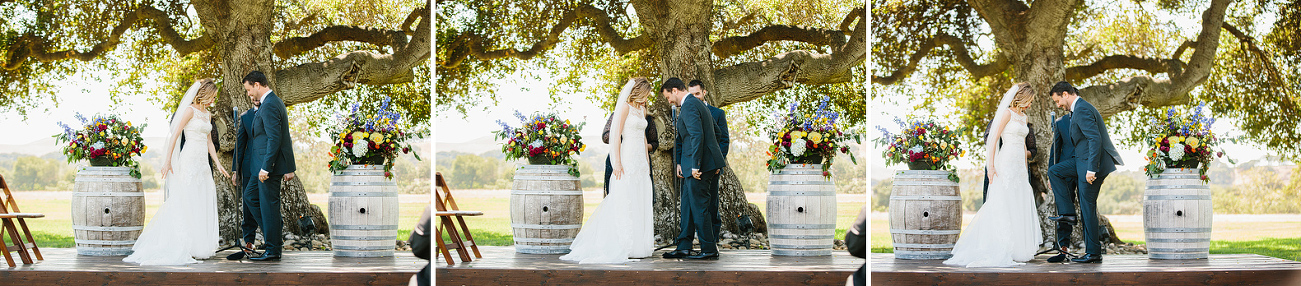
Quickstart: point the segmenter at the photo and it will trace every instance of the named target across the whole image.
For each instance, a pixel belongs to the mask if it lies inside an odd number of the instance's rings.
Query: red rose
[[[1169,147],[1167,146],[1161,146],[1160,149],[1163,152],[1169,152]]]
[[[1205,181],[1206,180],[1208,180],[1208,176],[1204,175],[1203,176],[1202,174],[1201,179]]]

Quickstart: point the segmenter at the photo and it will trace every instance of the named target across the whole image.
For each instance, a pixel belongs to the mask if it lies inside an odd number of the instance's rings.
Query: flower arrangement
[[[792,103],[785,114],[778,113],[774,115],[776,129],[769,131],[769,137],[773,144],[769,148],[768,154],[770,158],[766,164],[769,171],[775,173],[784,168],[789,164],[822,164],[823,177],[831,177],[830,170],[837,152],[848,154],[852,162],[856,164],[856,159],[849,149],[847,141],[852,138],[857,143],[861,143],[861,136],[857,134],[847,134],[840,130],[836,123],[840,113],[828,109],[829,97],[822,96],[818,107],[810,113],[798,112],[799,103]]]
[[[899,163],[907,163],[912,170],[947,170],[954,171],[954,167],[949,163],[966,154],[961,147],[957,135],[963,133],[965,129],[954,131],[931,120],[910,120],[906,122],[896,117],[895,121],[901,128],[900,134],[894,134],[879,126],[877,127],[884,135],[875,140],[878,146],[885,147],[884,155],[887,165]]]
[[[142,155],[147,150],[147,146],[143,144],[143,138],[140,134],[145,125],[135,126],[129,121],[120,120],[117,115],[95,115],[90,121],[79,113],[75,116],[82,123],[82,128],[75,130],[62,122],[57,123],[64,132],[51,136],[61,143],[68,143],[63,148],[63,152],[66,156],[69,163],[82,160],[87,160],[94,166],[130,167],[130,175],[136,178],[140,178],[139,163],[131,158]]]
[[[1149,177],[1154,178],[1158,176],[1168,168],[1198,168],[1201,180],[1205,183],[1209,179],[1206,175],[1211,161],[1215,158],[1223,157],[1224,151],[1218,148],[1220,140],[1211,129],[1216,119],[1202,114],[1206,103],[1201,103],[1191,111],[1183,110],[1172,107],[1165,112],[1152,119],[1152,125],[1143,140],[1152,148],[1144,155],[1149,164],[1143,168]]]
[[[511,126],[500,120],[496,121],[503,129],[492,132],[496,134],[496,139],[504,139],[508,141],[502,145],[502,151],[508,160],[520,158],[528,158],[530,164],[563,165],[570,166],[570,174],[574,176],[580,176],[577,167],[577,161],[573,157],[585,150],[586,145],[581,142],[582,136],[578,133],[586,123],[573,124],[568,120],[561,120],[555,113],[535,113],[530,117],[526,117],[516,110],[515,115],[524,125],[517,128]]]
[[[417,138],[423,138],[423,134],[415,133],[408,133],[401,130],[397,126],[402,118],[399,113],[389,110],[390,97],[385,96],[377,110],[359,109],[360,104],[353,104],[348,114],[340,114],[330,132],[332,139],[335,143],[330,152],[332,159],[329,163],[331,171],[338,171],[346,169],[350,165],[384,165],[385,178],[392,178],[391,170],[397,157],[401,154],[413,154],[417,160],[421,160],[418,154],[411,153],[411,146],[407,141]]]

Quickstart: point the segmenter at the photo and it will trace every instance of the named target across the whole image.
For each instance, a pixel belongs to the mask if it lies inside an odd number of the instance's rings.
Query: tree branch
[[[323,29],[306,37],[292,37],[275,43],[273,50],[277,57],[284,59],[292,57],[325,45],[331,42],[346,41],[364,42],[378,46],[404,46],[408,36],[403,31],[349,26],[332,26]]]
[[[1020,1],[1014,0],[980,0],[978,1],[968,1],[971,6],[985,21],[990,26],[991,30],[995,35],[995,41],[999,42],[998,46],[1009,50],[1013,46],[1008,44],[1014,43],[1025,35],[1019,16],[1030,8]]]
[[[1222,27],[1241,42],[1250,52],[1260,58],[1265,67],[1266,72],[1271,81],[1281,83],[1285,82],[1280,71],[1270,55],[1271,53],[1267,53],[1260,48],[1254,38],[1246,34],[1231,24],[1226,22]],[[1291,89],[1281,89],[1291,97],[1295,97],[1295,90]]]
[[[121,35],[137,24],[143,25],[145,21],[152,21],[153,26],[161,38],[182,56],[211,47],[215,42],[206,34],[192,40],[187,40],[178,33],[172,25],[166,13],[151,6],[143,5],[138,9],[125,14],[122,20],[112,31],[108,39],[92,46],[91,50],[80,52],[74,50],[52,51],[47,51],[49,45],[53,44],[50,39],[36,36],[30,32],[15,39],[4,67],[9,70],[18,69],[28,58],[43,62],[51,62],[69,59],[85,61],[90,61],[115,48],[121,41]]]
[[[846,37],[842,31],[787,25],[771,25],[745,36],[738,36],[725,38],[713,43],[712,52],[720,58],[726,58],[756,47],[768,42],[779,41],[798,41],[820,46],[839,46],[845,43]]]
[[[1125,55],[1112,55],[1103,58],[1089,65],[1066,68],[1065,81],[1077,81],[1089,78],[1097,75],[1109,70],[1118,69],[1134,69],[1143,70],[1153,74],[1165,73],[1169,71],[1181,69],[1185,64],[1176,58],[1168,59],[1163,59]]]
[[[591,20],[599,35],[620,54],[647,48],[652,44],[649,38],[644,35],[629,39],[623,38],[613,27],[610,19],[605,11],[590,5],[582,5],[565,13],[559,22],[553,27],[545,38],[532,45],[528,50],[521,51],[512,48],[493,50],[486,49],[486,40],[476,33],[472,32],[465,32],[457,36],[449,46],[451,52],[446,61],[438,65],[449,68],[456,67],[468,57],[472,56],[481,60],[488,60],[504,58],[514,58],[527,60],[549,49],[558,43],[561,33],[582,17]]]
[[[1146,75],[1127,78],[1115,83],[1090,86],[1080,90],[1080,96],[1095,105],[1103,116],[1107,117],[1117,113],[1134,109],[1138,106],[1159,107],[1187,103],[1189,99],[1188,94],[1192,89],[1206,81],[1214,64],[1214,58],[1219,44],[1220,32],[1224,23],[1225,11],[1232,0],[1213,0],[1210,7],[1202,14],[1202,28],[1195,43],[1194,51],[1185,69],[1168,69],[1169,65],[1167,60],[1167,72],[1169,79],[1157,79]]]
[[[322,62],[306,63],[281,70],[275,71],[277,94],[281,95],[287,105],[312,101],[336,92],[353,88],[357,84],[378,85],[411,82],[415,77],[414,68],[425,63],[430,56],[431,39],[431,25],[429,17],[422,17],[410,41],[403,39],[399,42],[405,44],[394,46],[393,54],[382,54],[369,50],[356,51],[344,54]],[[396,33],[405,37],[405,33]]]
[[[955,36],[944,34],[939,34],[932,38],[924,41],[918,51],[911,56],[907,65],[885,77],[872,75],[872,83],[876,84],[887,85],[895,84],[915,71],[920,61],[928,55],[935,48],[941,45],[947,46],[952,50],[957,62],[967,70],[975,80],[993,75],[1006,69],[1012,65],[1003,55],[997,55],[994,61],[983,65],[976,63],[966,47],[966,42]]]
[[[796,83],[813,85],[842,83],[850,80],[855,76],[850,72],[853,67],[861,65],[865,61],[867,49],[866,38],[867,29],[865,21],[858,21],[849,40],[842,45],[833,48],[831,54],[821,54],[814,51],[802,50],[787,52],[759,62],[748,62],[714,70],[714,77],[717,87],[716,93],[720,99],[717,106],[725,106],[735,103],[748,101],[760,96],[791,87]],[[863,13],[862,7],[850,13]]]

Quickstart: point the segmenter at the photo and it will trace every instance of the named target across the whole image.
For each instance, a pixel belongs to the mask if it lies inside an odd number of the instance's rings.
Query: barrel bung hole
[[[928,217],[929,215],[929,213],[925,211],[923,213],[923,217]]]
[[[798,207],[797,210],[797,212],[802,213],[804,212],[804,208],[802,207]]]
[[[549,210],[550,209],[546,206],[543,206],[542,210],[544,211],[542,212],[548,212]]]
[[[367,212],[366,208],[360,208],[359,211],[360,213],[365,214]]]
[[[1183,212],[1181,211],[1177,211],[1176,214],[1178,216],[1183,216]]]
[[[109,214],[110,213],[110,209],[108,208],[106,208],[102,211],[106,214]]]

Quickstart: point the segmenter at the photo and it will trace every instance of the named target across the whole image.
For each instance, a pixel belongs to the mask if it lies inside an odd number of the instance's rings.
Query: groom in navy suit
[[[1049,168],[1049,175],[1059,216],[1050,218],[1059,222],[1057,234],[1059,238],[1069,238],[1071,230],[1070,225],[1078,221],[1083,223],[1084,238],[1086,247],[1085,255],[1071,261],[1083,263],[1101,263],[1101,238],[1097,210],[1097,199],[1101,186],[1109,174],[1116,170],[1116,165],[1124,165],[1113,145],[1102,117],[1096,108],[1078,96],[1078,90],[1063,80],[1054,85],[1050,93],[1052,99],[1057,105],[1071,112],[1069,126],[1065,129],[1070,138],[1064,144],[1072,146],[1074,158],[1063,158],[1057,163]],[[1077,199],[1080,207],[1078,217],[1074,204]]]
[[[716,259],[719,257],[713,219],[717,215],[712,213],[709,207],[717,196],[710,193],[709,182],[717,182],[720,169],[726,164],[712,124],[712,116],[709,110],[701,100],[689,94],[684,83],[679,78],[670,78],[661,86],[661,93],[666,99],[679,107],[678,118],[675,123],[677,138],[674,149],[677,171],[686,177],[682,180],[680,199],[681,232],[676,239],[678,245],[676,250],[663,254],[664,258]],[[701,245],[701,254],[691,255],[693,233],[699,238]]]
[[[258,111],[252,122],[252,138],[251,143],[252,151],[249,158],[252,164],[251,170],[258,170],[256,181],[251,181],[246,188],[256,188],[259,202],[253,213],[260,214],[260,220],[267,250],[260,256],[249,259],[256,261],[280,260],[283,246],[281,204],[280,200],[281,180],[287,181],[293,178],[296,169],[288,125],[286,108],[283,101],[270,90],[266,76],[258,71],[252,71],[243,80],[243,85],[251,99],[261,103]]]
[[[237,142],[235,146],[231,169],[233,174],[231,178],[234,186],[239,187],[242,178],[246,184],[242,194],[243,206],[243,221],[241,225],[241,229],[245,246],[245,253],[251,255],[251,250],[256,237],[256,232],[259,225],[260,213],[254,213],[258,208],[258,191],[256,187],[248,189],[248,186],[257,184],[251,179],[257,177],[251,158],[253,148],[251,143],[253,123],[256,117],[257,108],[260,103],[254,98],[252,107],[239,116],[237,127]],[[242,256],[231,258],[237,260]]]

